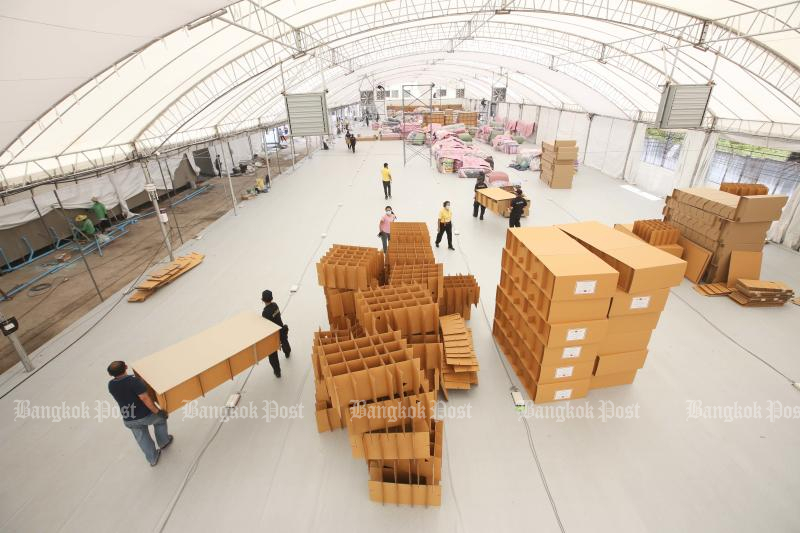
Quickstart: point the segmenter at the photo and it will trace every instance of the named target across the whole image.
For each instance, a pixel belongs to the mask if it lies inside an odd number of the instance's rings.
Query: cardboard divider
[[[352,290],[365,289],[376,286],[383,280],[384,272],[383,253],[376,248],[354,246],[334,244],[316,265],[319,284],[324,287],[336,289],[347,289]]]
[[[465,320],[469,320],[471,316],[471,307],[475,306],[479,303],[480,293],[480,288],[474,276],[470,275],[453,275],[449,276],[444,276],[442,298],[439,300],[440,314],[444,315],[453,314],[460,314]]]

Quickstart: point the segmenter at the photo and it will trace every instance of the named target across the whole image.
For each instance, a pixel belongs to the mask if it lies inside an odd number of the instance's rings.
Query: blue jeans
[[[156,447],[150,435],[148,426],[153,425],[156,439],[159,449],[169,442],[169,435],[167,425],[167,420],[163,415],[151,413],[145,417],[140,419],[129,421],[124,421],[124,425],[132,431],[136,441],[151,465],[156,461]]]

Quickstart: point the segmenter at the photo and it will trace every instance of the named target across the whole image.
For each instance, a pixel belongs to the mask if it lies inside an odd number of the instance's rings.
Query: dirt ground
[[[18,335],[26,350],[31,353],[64,330],[100,302],[99,298],[82,260],[78,259],[71,265],[38,281],[35,285],[50,284],[49,288],[36,292],[27,289],[15,295],[12,300],[0,302],[0,309],[6,317],[15,316],[20,324]],[[149,269],[151,264],[165,256],[166,250],[156,217],[150,216],[128,226],[128,232],[105,247],[101,258],[96,252],[87,254],[86,258],[102,295],[107,298]],[[205,228],[232,208],[227,178],[216,177],[199,183],[199,187],[210,185],[206,191],[169,209],[170,198],[164,196],[160,201],[160,207],[167,209],[170,221],[170,239],[175,247],[201,233]],[[0,288],[7,292],[51,268],[60,252],[54,252],[21,269],[3,275],[0,279]],[[20,361],[8,340],[0,340],[0,374]],[[283,172],[292,167],[290,149],[280,150],[280,163],[274,154],[270,160],[272,179],[279,175],[278,164]],[[241,192],[254,186],[256,175],[232,177],[234,190],[238,201]],[[298,143],[296,157],[297,162],[305,156],[305,148]],[[186,189],[171,198],[176,201],[192,192]],[[267,169],[257,169],[257,175],[264,175]],[[139,211],[144,212],[151,210],[151,206],[144,206]],[[73,250],[71,256],[79,257],[78,252]]]

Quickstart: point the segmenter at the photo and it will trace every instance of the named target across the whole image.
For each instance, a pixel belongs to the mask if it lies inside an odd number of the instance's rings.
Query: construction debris
[[[163,268],[149,275],[147,279],[136,286],[134,291],[128,299],[129,302],[140,302],[145,300],[162,287],[172,282],[186,272],[200,264],[203,260],[205,255],[193,252],[188,255],[180,257]]]

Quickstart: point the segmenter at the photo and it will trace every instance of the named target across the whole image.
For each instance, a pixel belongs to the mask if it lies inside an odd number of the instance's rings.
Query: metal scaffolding
[[[433,93],[435,85],[432,83],[428,85],[402,85],[401,106],[401,132],[405,137],[402,142],[403,148],[403,162],[405,166],[413,158],[418,157],[425,160],[429,166],[432,160],[432,139],[430,135],[422,132],[422,144],[416,144],[411,138],[411,134],[407,134],[402,125],[417,123],[417,118],[421,118],[421,126],[430,125],[433,108]],[[418,111],[406,112],[407,103],[411,104],[418,103],[425,111]],[[412,94],[412,89],[421,89],[422,93],[418,96]]]

